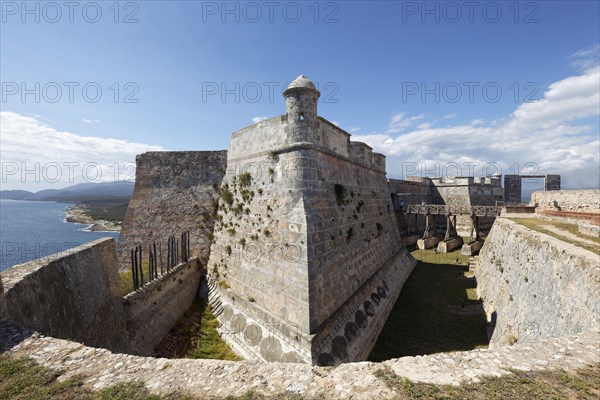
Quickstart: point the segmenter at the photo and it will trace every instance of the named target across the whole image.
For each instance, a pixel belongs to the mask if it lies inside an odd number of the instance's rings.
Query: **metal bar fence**
[[[145,285],[144,284],[152,281],[169,272],[180,263],[188,262],[191,256],[190,245],[191,243],[189,230],[181,233],[180,239],[173,235],[167,238],[166,271],[164,270],[163,259],[162,244],[155,241],[148,245],[147,273],[147,280],[145,283],[144,274],[144,263],[142,246],[140,244],[131,250],[131,268],[133,285],[133,289],[137,290]]]

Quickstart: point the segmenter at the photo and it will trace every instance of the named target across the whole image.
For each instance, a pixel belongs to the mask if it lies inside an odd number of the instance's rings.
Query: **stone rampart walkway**
[[[35,333],[9,350],[13,355],[32,358],[42,365],[63,371],[62,380],[80,374],[88,386],[97,389],[112,385],[119,381],[132,380],[142,381],[153,393],[184,392],[203,398],[223,398],[230,395],[239,396],[249,390],[265,395],[295,393],[309,398],[322,397],[326,398],[383,399],[393,398],[396,394],[380,379],[375,376],[375,372],[386,367],[398,375],[416,381],[441,384],[477,383],[482,376],[500,376],[508,373],[509,368],[520,370],[562,369],[571,370],[600,362],[600,331],[587,331],[577,335],[556,339],[541,339],[535,343],[460,352],[444,353],[426,356],[406,357],[375,363],[366,362],[343,364],[337,367],[314,367],[306,364],[233,362],[213,360],[167,359],[143,357],[112,353],[107,350],[88,347],[81,344],[44,336]],[[5,345],[8,341],[7,334],[15,335],[14,326],[8,329],[6,322],[0,324],[0,339]]]

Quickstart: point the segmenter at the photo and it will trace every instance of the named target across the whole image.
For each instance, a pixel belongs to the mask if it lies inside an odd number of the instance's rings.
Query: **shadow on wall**
[[[432,250],[422,251],[413,248],[411,253],[419,262],[405,284],[383,329],[369,357],[369,361],[380,361],[395,358],[453,351],[469,350],[487,346],[488,342],[486,314],[480,301],[475,300],[476,277],[465,277],[469,267],[455,263],[459,253],[435,254]]]

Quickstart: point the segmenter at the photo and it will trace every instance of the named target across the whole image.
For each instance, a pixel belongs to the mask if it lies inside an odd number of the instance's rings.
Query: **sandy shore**
[[[79,204],[74,206],[70,207],[66,210],[66,221],[71,223],[75,223],[91,225],[85,230],[96,231],[117,231],[117,232],[121,230],[121,226],[114,223],[114,222],[102,220],[95,220],[88,215],[85,206]]]

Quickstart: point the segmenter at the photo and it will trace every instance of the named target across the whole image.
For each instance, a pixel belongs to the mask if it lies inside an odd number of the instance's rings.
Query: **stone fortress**
[[[222,291],[223,312],[219,316],[226,330],[238,334],[243,327],[254,326],[247,335],[225,335],[231,344],[248,358],[270,361],[299,361],[329,365],[366,359],[405,281],[415,264],[400,241],[385,175],[385,158],[363,143],[350,141],[350,135],[317,114],[317,101],[320,94],[310,80],[300,76],[285,91],[286,113],[233,133],[228,153],[227,168],[221,190],[227,195],[221,197],[207,270],[227,283],[227,289]]]
[[[88,384],[97,389],[118,380],[141,379],[155,393],[176,389],[203,395],[240,395],[251,385],[261,394],[295,393],[307,396],[345,398],[357,393],[366,398],[390,398],[395,395],[375,374],[379,364],[352,363],[366,360],[415,262],[404,246],[411,229],[423,231],[430,215],[410,214],[408,210],[421,207],[456,213],[457,220],[433,219],[434,236],[453,225],[455,235],[468,235],[473,219],[458,210],[486,207],[500,210],[509,190],[511,198],[520,197],[520,176],[510,176],[502,189],[500,176],[439,178],[407,177],[403,180],[386,180],[385,158],[365,144],[351,141],[348,133],[316,114],[319,92],[307,78],[300,76],[285,90],[286,113],[234,132],[227,151],[150,152],[137,157],[136,185],[123,226],[118,251],[112,239],[95,241],[68,252],[18,265],[0,274],[0,322],[0,349],[33,358],[40,363],[67,371],[67,376],[93,371],[103,377],[89,375]],[[600,269],[596,254],[542,234],[495,215],[482,217],[479,227],[490,232],[476,264],[478,291],[491,324],[490,349],[391,360],[381,364],[398,375],[425,382],[444,383],[476,382],[479,376],[503,374],[506,366],[536,369],[580,366],[599,361]],[[146,357],[189,307],[196,293],[206,297],[222,324],[219,332],[238,354],[251,361],[278,361],[283,363],[261,364],[195,360],[168,360]],[[118,271],[130,268],[130,249],[141,244],[143,248],[184,231],[190,231],[192,257],[125,297],[120,296]],[[593,233],[600,224],[600,191],[559,191],[560,177],[547,176],[546,191],[533,193],[531,207],[516,207],[543,217],[574,221]],[[338,366],[334,370],[309,365]],[[278,379],[282,372],[293,380]]]

